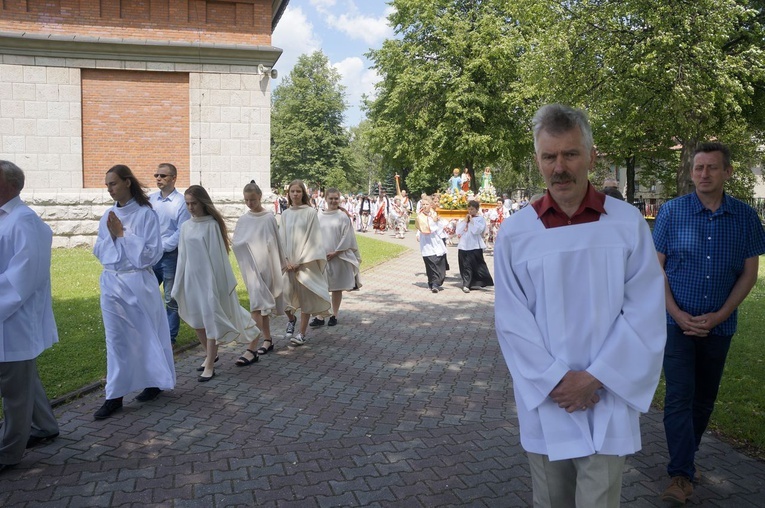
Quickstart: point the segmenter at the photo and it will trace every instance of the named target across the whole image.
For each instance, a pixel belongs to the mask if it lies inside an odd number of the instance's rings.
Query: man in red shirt
[[[533,119],[536,162],[548,188],[545,195],[506,220],[499,232],[495,248],[495,328],[513,383],[522,445],[529,458],[535,507],[544,507],[611,508],[619,505],[624,458],[640,449],[639,415],[649,408],[659,377],[665,339],[663,286],[664,280],[646,221],[635,207],[597,192],[587,178],[597,159],[591,129],[585,112],[556,104],[542,107]]]

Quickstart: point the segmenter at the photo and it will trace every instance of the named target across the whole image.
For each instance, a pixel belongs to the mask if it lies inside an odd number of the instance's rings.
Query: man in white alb
[[[591,508],[619,507],[624,457],[641,449],[639,415],[648,410],[659,378],[666,335],[664,324],[664,279],[646,221],[635,207],[597,192],[587,179],[596,159],[590,125],[585,112],[557,104],[542,107],[533,119],[536,162],[548,187],[545,196],[506,219],[499,232],[495,252],[496,303],[495,322],[498,339],[512,378],[523,447],[529,458],[535,507],[573,506]]]
[[[55,439],[59,434],[59,428],[39,377],[36,365],[36,357],[59,340],[52,309],[51,282],[50,278],[52,231],[19,197],[24,185],[24,172],[11,162],[0,160],[0,392],[5,419],[0,434],[0,473],[21,461],[25,449]]]

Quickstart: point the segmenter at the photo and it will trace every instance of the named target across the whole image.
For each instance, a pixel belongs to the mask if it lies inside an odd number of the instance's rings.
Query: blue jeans
[[[702,436],[706,429],[713,410],[732,336],[710,335],[704,338],[684,335],[680,327],[673,325],[667,325],[667,341],[665,349],[663,366],[666,383],[665,406],[663,419],[670,460],[666,470],[670,477],[684,476],[692,480],[695,473],[694,461]]]
[[[176,269],[178,252],[176,248],[175,250],[164,253],[161,259],[153,268],[154,272],[159,284],[163,285],[164,298],[170,332],[171,342],[175,343],[177,335],[179,331],[180,321],[177,302],[171,296]]]

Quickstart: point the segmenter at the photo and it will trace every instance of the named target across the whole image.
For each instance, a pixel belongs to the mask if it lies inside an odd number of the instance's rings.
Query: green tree
[[[529,96],[536,95],[542,101],[562,101],[585,107],[591,115],[599,151],[615,161],[622,161],[628,168],[628,197],[632,197],[635,166],[649,165],[651,160],[667,158],[669,148],[679,144],[681,148],[673,186],[679,195],[691,191],[690,168],[692,152],[699,141],[713,138],[741,147],[740,154],[752,153],[752,147],[757,144],[765,110],[754,99],[761,94],[765,67],[761,2],[726,0],[697,0],[693,2],[671,2],[667,0],[612,0],[559,2],[548,0],[541,2],[524,2],[518,12],[524,19],[532,44],[522,66],[523,81],[530,84]]]
[[[291,72],[273,92],[271,131],[271,155],[272,181],[282,186],[295,178],[305,179],[312,186],[347,188],[352,185],[353,178],[349,179],[350,169],[349,134],[342,124],[346,108],[344,87],[340,83],[339,73],[329,65],[328,59],[322,52],[318,51],[310,55],[301,55]]]
[[[371,123],[367,120],[363,120],[359,125],[351,128],[350,133],[349,158],[354,178],[353,186],[349,190],[367,193],[376,188],[376,182],[384,179],[383,166],[383,156],[371,149],[370,145]]]
[[[494,163],[518,151],[518,140],[527,137],[514,93],[517,83],[516,56],[520,51],[516,25],[508,20],[501,0],[393,0],[394,13],[389,17],[397,37],[384,42],[381,49],[369,52],[369,56],[382,79],[378,84],[376,98],[367,104],[368,116],[373,123],[372,140],[374,149],[382,153],[389,167],[411,169],[404,182],[408,188],[429,193],[443,186],[455,167],[469,167],[474,190],[477,186],[476,169]]]

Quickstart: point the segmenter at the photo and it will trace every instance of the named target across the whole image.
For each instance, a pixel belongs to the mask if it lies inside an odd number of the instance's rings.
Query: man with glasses
[[[177,261],[179,236],[182,223],[191,217],[186,207],[183,195],[176,190],[175,185],[177,174],[177,169],[173,164],[163,163],[158,166],[157,171],[154,175],[159,191],[150,195],[150,202],[159,217],[164,253],[162,258],[153,268],[159,284],[163,284],[164,296],[170,330],[171,342],[175,344],[180,325],[177,303],[171,296]]]

